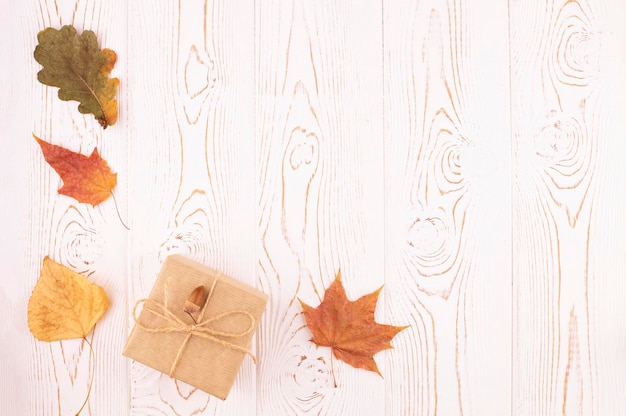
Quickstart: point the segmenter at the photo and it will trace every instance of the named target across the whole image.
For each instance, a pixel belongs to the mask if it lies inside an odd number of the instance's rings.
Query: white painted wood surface
[[[73,415],[83,402],[90,376],[89,349],[80,339],[46,344],[35,340],[26,326],[26,306],[46,254],[107,289],[112,306],[91,337],[96,352],[95,379],[85,415],[626,415],[626,163],[626,29],[626,5],[619,0],[398,1],[200,0],[178,1],[2,0],[0,48],[6,55],[0,70],[0,196],[0,312],[0,410],[9,415]],[[229,398],[224,402],[120,356],[132,323],[132,305],[149,292],[164,259],[170,253],[182,253],[265,291],[271,298],[253,346],[260,363],[245,361]],[[103,131],[92,117],[78,114],[75,103],[59,101],[55,90],[36,81],[39,66],[32,57],[38,31],[65,24],[95,31],[102,45],[118,52],[114,75],[120,79],[118,123]],[[381,322],[411,326],[393,339],[394,349],[375,355],[384,378],[333,361],[338,386],[334,388],[329,350],[310,343],[297,299],[316,305],[340,268],[349,298],[355,298],[384,285],[376,316]],[[44,161],[32,134],[87,154],[96,146],[119,177],[114,197],[130,231],[120,225],[112,198],[94,208],[57,194],[60,178]]]

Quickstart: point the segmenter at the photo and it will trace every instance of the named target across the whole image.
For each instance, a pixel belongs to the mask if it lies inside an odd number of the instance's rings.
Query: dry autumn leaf
[[[77,338],[84,338],[101,318],[109,307],[109,301],[104,289],[90,282],[83,276],[56,262],[45,256],[39,280],[34,289],[28,304],[28,325],[30,330],[37,339],[44,341],[53,341]]]
[[[65,101],[74,100],[79,102],[78,111],[84,114],[92,114],[104,128],[115,123],[117,119],[117,102],[115,98],[119,82],[118,78],[109,78],[110,73],[113,68],[117,58],[115,52],[109,49],[100,50],[96,36],[93,31],[85,30],[80,36],[74,27],[66,25],[59,30],[52,28],[47,28],[38,34],[38,44],[35,49],[34,56],[37,62],[44,67],[37,75],[40,82],[46,85],[59,87],[58,95],[60,99]]]
[[[88,203],[95,206],[106,200],[117,183],[117,173],[112,173],[106,161],[99,156],[96,148],[89,157],[46,142],[33,135],[41,147],[45,159],[61,177],[64,183],[62,187],[58,190],[59,194],[67,195],[82,203]]]
[[[341,273],[338,272],[335,280],[326,291],[322,302],[317,308],[313,308],[300,301],[304,312],[307,326],[314,336],[311,341],[320,346],[326,346],[331,347],[335,357],[357,368],[361,368],[381,374],[373,358],[374,354],[382,350],[392,348],[390,341],[399,332],[407,326],[393,326],[376,323],[374,317],[378,296],[383,287],[354,301],[348,301],[341,279]]]

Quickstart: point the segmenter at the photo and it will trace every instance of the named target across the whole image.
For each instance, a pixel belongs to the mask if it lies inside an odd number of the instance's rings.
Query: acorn
[[[206,291],[204,286],[197,286],[191,293],[186,301],[185,301],[183,310],[188,314],[195,320],[191,314],[199,312],[202,308],[206,301],[207,297]]]

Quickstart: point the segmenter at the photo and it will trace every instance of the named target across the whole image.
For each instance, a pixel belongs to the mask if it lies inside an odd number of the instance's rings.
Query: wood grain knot
[[[195,45],[191,45],[184,67],[184,86],[186,98],[183,106],[187,122],[190,124],[196,124],[200,118],[204,104],[214,92],[217,81],[217,77],[213,60],[208,57],[201,57]]]
[[[443,109],[439,109],[432,118],[427,141],[429,150],[425,154],[423,169],[427,166],[434,179],[440,195],[461,191],[468,185],[470,178],[467,171],[468,151],[471,141],[462,132],[457,120]],[[429,185],[424,181],[421,185],[425,188]],[[421,180],[425,181],[427,176]]]
[[[182,254],[191,257],[196,258],[198,254],[206,251],[206,239],[202,237],[202,228],[194,224],[183,224],[181,227],[171,232],[167,239],[161,244],[159,251],[159,259],[163,261],[170,255],[175,254]]]
[[[208,261],[210,254],[214,249],[214,240],[210,240],[210,223],[207,212],[211,211],[205,192],[201,190],[194,190],[188,198],[184,200],[176,214],[168,235],[159,248],[159,261],[162,263],[169,255],[176,254],[181,254],[194,259],[202,263]]]
[[[308,348],[304,347],[293,348],[291,352],[292,353],[285,367],[291,375],[288,380],[287,387],[290,391],[286,393],[288,397],[294,397],[297,406],[303,413],[307,413],[320,404],[328,393],[334,389],[333,384],[334,384],[328,357],[328,351],[321,350],[314,346]]]
[[[94,263],[102,256],[104,249],[104,242],[102,233],[75,220],[72,220],[66,223],[62,231],[61,242],[59,249],[59,260],[77,272],[88,275],[92,273],[95,269]]]
[[[192,45],[189,51],[184,70],[185,91],[188,97],[192,99],[196,98],[204,92],[214,87],[217,79],[214,69],[215,65],[212,59],[206,58],[201,58],[195,45]]]
[[[466,166],[467,164],[467,151],[468,140],[459,134],[449,140],[442,141],[438,157],[439,164],[435,170],[438,189],[443,194],[462,190],[465,186],[468,178]]]
[[[600,65],[601,38],[598,32],[592,30],[588,15],[582,10],[577,2],[572,1],[566,3],[560,11],[555,29],[555,52],[553,58],[554,71],[558,80],[566,85],[583,87],[589,85],[590,82],[598,77]]]
[[[316,168],[318,159],[318,149],[319,141],[315,133],[308,133],[306,129],[300,128],[295,128],[291,134],[289,142],[289,165],[293,171],[307,165],[314,170]]]
[[[414,248],[420,258],[429,261],[439,256],[445,249],[445,242],[447,238],[448,231],[447,227],[440,218],[434,217],[428,217],[426,218],[416,218],[409,228],[407,243]]]
[[[576,187],[583,180],[589,169],[592,155],[592,143],[588,139],[584,125],[577,118],[558,113],[553,113],[546,124],[535,134],[534,141],[535,150],[544,171],[556,188],[563,189]]]
[[[331,368],[324,357],[314,357],[302,355],[296,358],[295,369],[293,377],[294,384],[300,389],[305,388],[310,389],[310,393],[301,398],[309,399],[320,394],[318,392],[328,387],[332,382],[332,378],[329,369]]]
[[[427,210],[416,208],[410,212],[406,235],[405,256],[421,276],[428,277],[438,276],[444,273],[450,268],[457,256],[458,237],[455,232],[453,223],[446,213],[442,208]]]

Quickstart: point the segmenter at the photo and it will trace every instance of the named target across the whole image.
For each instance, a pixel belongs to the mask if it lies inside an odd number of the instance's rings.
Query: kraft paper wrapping
[[[217,271],[179,255],[172,255],[166,259],[148,300],[137,318],[138,322],[133,329],[126,344],[123,355],[167,374],[172,371],[172,364],[179,358],[173,369],[173,376],[223,400],[227,397],[238,373],[267,302],[267,295],[245,284],[224,275]],[[180,321],[192,327],[194,323],[190,316],[183,311],[185,301],[196,287],[203,285],[208,292],[217,277],[213,290],[204,306],[201,322],[211,320],[206,326],[219,333],[242,333],[252,325],[253,329],[243,336],[217,336],[218,340],[209,339],[180,330],[159,332],[144,330],[142,326],[160,331],[174,326],[172,320],[147,311],[147,303],[160,303]],[[246,316],[232,311],[245,312]]]

